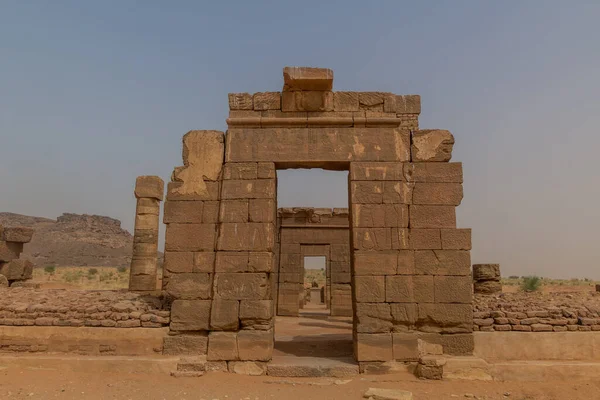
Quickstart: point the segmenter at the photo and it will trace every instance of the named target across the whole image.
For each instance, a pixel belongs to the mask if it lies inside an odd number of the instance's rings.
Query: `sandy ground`
[[[506,383],[492,382],[424,381],[391,375],[377,376],[358,376],[343,380],[328,378],[289,378],[253,377],[214,372],[199,378],[174,378],[164,374],[127,374],[105,373],[101,375],[88,373],[84,371],[67,373],[51,370],[24,370],[9,368],[0,372],[0,399],[104,399],[159,400],[163,399],[192,400],[234,400],[283,399],[290,400],[361,399],[365,391],[371,387],[407,390],[412,392],[415,400],[432,400],[466,398],[470,394],[477,396],[469,398],[492,399],[581,400],[600,399],[600,382],[559,382],[537,383],[510,382]]]

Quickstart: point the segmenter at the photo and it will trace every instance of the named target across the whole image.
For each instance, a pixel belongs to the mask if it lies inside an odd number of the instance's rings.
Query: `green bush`
[[[53,275],[54,274],[56,270],[56,266],[52,265],[48,265],[44,267],[45,274],[46,273]]]
[[[521,289],[524,291],[529,292],[538,291],[542,284],[542,278],[541,278],[537,276],[525,276],[527,277],[523,277],[523,281],[521,284]]]
[[[125,273],[127,271],[127,267],[123,266],[119,266],[117,269],[118,272],[121,273]]]
[[[88,274],[89,276],[93,276],[97,274],[98,272],[99,271],[95,268],[91,268],[88,270]]]
[[[508,279],[519,279],[519,276],[514,275],[512,275],[508,277],[510,278]]]

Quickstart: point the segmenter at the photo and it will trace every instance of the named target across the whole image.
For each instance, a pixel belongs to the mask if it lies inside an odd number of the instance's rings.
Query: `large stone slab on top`
[[[344,128],[332,127],[330,128],[270,128],[266,129],[244,128],[234,128],[229,130],[226,136],[226,162],[272,161],[276,163],[278,168],[303,168],[348,169],[349,162],[358,161],[392,161],[399,162],[410,161],[410,137],[408,131],[392,127],[366,128]]]

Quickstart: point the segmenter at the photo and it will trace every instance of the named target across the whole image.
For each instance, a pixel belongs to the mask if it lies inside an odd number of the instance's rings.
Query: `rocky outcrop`
[[[60,216],[56,220],[10,213],[0,213],[0,224],[6,227],[24,226],[32,228],[36,231],[30,243],[26,244],[21,258],[28,259],[38,266],[52,265],[65,266],[128,266],[131,260],[133,237],[128,231],[121,228],[121,221],[104,216],[66,213]]]

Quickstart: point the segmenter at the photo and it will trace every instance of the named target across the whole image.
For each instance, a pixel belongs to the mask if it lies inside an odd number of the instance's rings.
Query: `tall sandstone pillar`
[[[152,291],[157,289],[157,258],[160,203],[163,199],[164,191],[164,182],[159,176],[141,176],[136,179],[135,196],[137,200],[133,251],[130,272],[129,290],[136,291]]]

